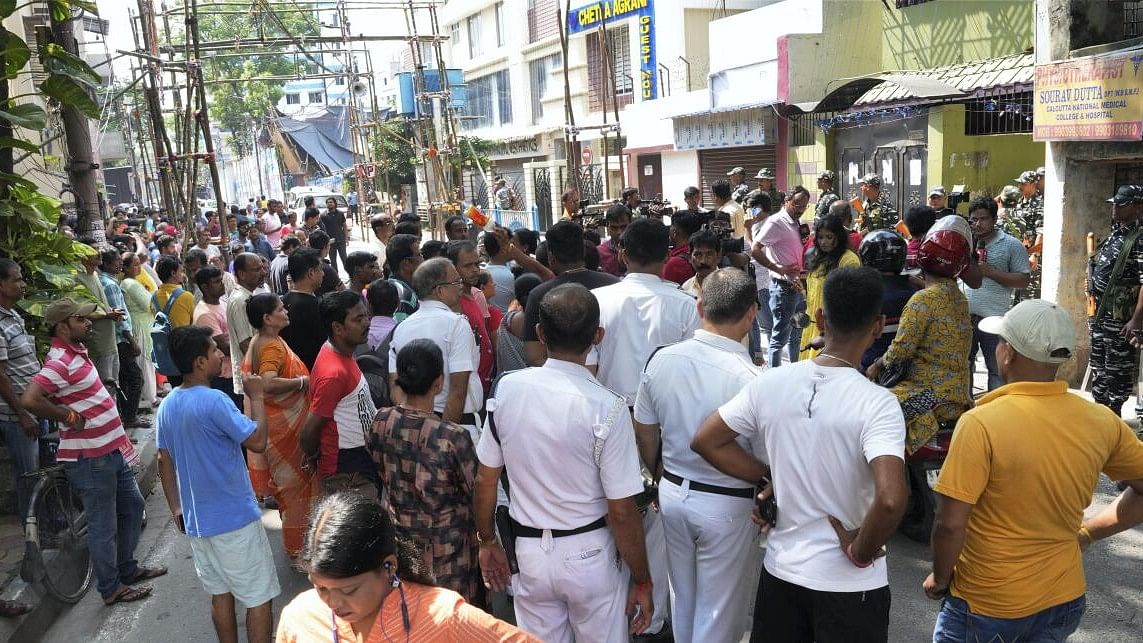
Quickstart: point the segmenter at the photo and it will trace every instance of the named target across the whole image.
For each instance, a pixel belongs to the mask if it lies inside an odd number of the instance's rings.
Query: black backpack
[[[370,394],[376,408],[384,408],[393,406],[389,388],[389,355],[391,343],[396,326],[394,326],[375,350],[370,350],[367,343],[360,345],[355,353],[355,360],[363,375],[369,388]]]

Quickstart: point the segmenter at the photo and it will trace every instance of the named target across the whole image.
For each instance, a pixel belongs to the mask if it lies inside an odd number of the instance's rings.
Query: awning
[[[929,99],[963,96],[963,92],[947,83],[924,76],[908,74],[877,74],[848,81],[832,91],[819,101],[789,105],[785,110],[787,114],[840,111],[848,109],[859,102],[868,93],[873,89],[888,83],[907,92],[911,97]]]

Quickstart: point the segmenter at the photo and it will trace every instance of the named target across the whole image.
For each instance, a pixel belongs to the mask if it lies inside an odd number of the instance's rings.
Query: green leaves
[[[6,79],[11,80],[16,78],[19,72],[29,61],[31,57],[31,51],[25,42],[17,35],[11,32],[4,31],[0,40],[0,52],[4,57],[4,75]]]
[[[21,104],[17,105],[9,105],[6,110],[0,109],[0,117],[15,126],[21,127],[34,130],[40,130],[46,127],[47,117],[46,113],[40,106],[33,104]]]
[[[16,0],[0,0],[0,18],[5,18],[13,14],[15,11],[17,4]]]
[[[36,153],[40,151],[40,147],[28,141],[10,137],[4,137],[0,136],[0,147],[10,147],[26,151],[32,153]]]
[[[87,88],[74,80],[70,77],[54,73],[38,86],[44,94],[76,109],[89,118],[98,119],[101,115],[101,111],[97,103],[91,98]]]
[[[78,57],[70,53],[60,45],[53,43],[47,43],[39,51],[44,67],[49,73],[63,75],[92,87],[98,87],[102,82],[101,77],[88,64]]]

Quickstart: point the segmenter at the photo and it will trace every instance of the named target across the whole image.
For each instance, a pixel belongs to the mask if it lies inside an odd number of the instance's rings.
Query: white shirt
[[[434,410],[438,413],[443,413],[450,389],[450,374],[468,371],[468,387],[463,408],[463,413],[474,413],[480,409],[483,398],[483,389],[478,374],[479,352],[472,329],[466,317],[449,309],[444,303],[434,300],[422,300],[418,311],[408,317],[396,327],[392,338],[389,359],[389,373],[397,373],[396,360],[398,351],[413,340],[422,338],[431,340],[440,347],[444,362],[443,390],[434,398]]]
[[[229,341],[231,353],[230,358],[232,367],[234,391],[236,395],[243,395],[241,371],[241,365],[245,354],[241,347],[241,343],[253,337],[254,330],[246,313],[246,303],[254,294],[237,283],[235,288],[229,295],[226,305],[226,313]]]
[[[690,448],[691,441],[703,422],[723,404],[731,399],[762,372],[752,361],[746,349],[738,342],[699,328],[693,338],[658,350],[650,359],[642,376],[634,409],[635,420],[643,424],[657,424],[661,427],[663,468],[688,480],[732,488],[747,488],[754,484],[721,473]],[[740,437],[737,442],[747,451],[751,450],[748,438]]]
[[[769,270],[751,256],[750,260],[755,269],[756,285],[758,290],[768,289],[770,287],[772,280]],[[754,242],[762,241],[761,231],[765,220],[762,221],[754,224],[751,229],[751,247]]]
[[[607,501],[627,498],[642,493],[643,487],[631,418],[622,399],[602,386],[583,365],[549,358],[542,367],[510,372],[497,383],[494,398],[488,400],[489,415],[494,415],[499,441],[493,435],[487,421],[476,450],[479,463],[494,468],[504,466],[510,481],[510,516],[523,525],[541,529],[573,529],[590,523],[607,513]]]
[[[860,371],[846,367],[823,367],[808,359],[763,373],[717,412],[732,430],[751,441],[756,457],[770,465],[778,508],[777,527],[769,533],[764,566],[774,577],[817,591],[852,592],[876,589],[888,585],[886,560],[881,558],[868,568],[858,569],[844,556],[827,516],[835,516],[849,529],[859,528],[874,500],[874,481],[869,463],[881,456],[904,458],[905,423],[897,398],[888,390],[869,382]]]
[[[623,396],[628,406],[634,404],[643,368],[655,348],[688,339],[700,325],[695,299],[672,282],[665,281],[656,275],[629,273],[621,282],[592,290],[600,305],[600,325],[605,331],[603,341],[590,352],[587,364],[598,364],[598,380],[605,386]]]

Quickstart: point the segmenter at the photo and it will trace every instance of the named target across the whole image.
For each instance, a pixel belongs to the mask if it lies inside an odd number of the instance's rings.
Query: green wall
[[[1034,0],[935,0],[899,9],[890,1],[888,9],[882,12],[882,67],[887,70],[923,69],[1004,56],[1024,51],[1034,45]]]
[[[1014,179],[1023,171],[1044,165],[1045,144],[1033,142],[1030,134],[968,136],[964,134],[965,111],[962,103],[932,107],[929,115],[927,171],[930,185],[942,184],[950,191],[954,185],[961,184],[966,186],[974,196],[985,191],[994,197],[1004,185],[1015,184]]]

